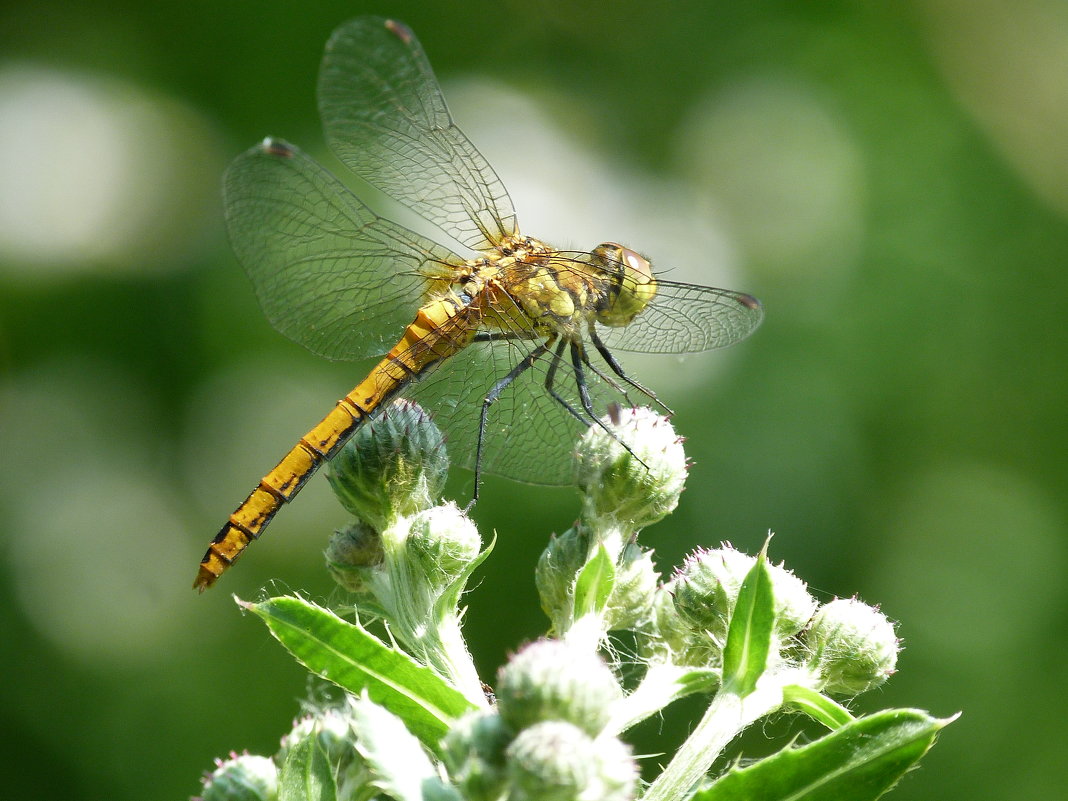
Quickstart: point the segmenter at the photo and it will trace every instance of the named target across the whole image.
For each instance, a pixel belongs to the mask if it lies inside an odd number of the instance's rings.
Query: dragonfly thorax
[[[596,284],[586,264],[579,270],[573,259],[563,257],[560,252],[531,237],[515,236],[500,243],[494,255],[478,261],[474,268],[475,281],[485,288],[482,325],[514,333],[525,332],[547,336],[555,334],[571,340],[595,311]]]
[[[594,264],[605,270],[611,277],[611,288],[597,308],[597,320],[602,324],[614,327],[626,326],[641,312],[656,295],[657,284],[649,261],[637,252],[616,243],[603,243],[592,251]]]

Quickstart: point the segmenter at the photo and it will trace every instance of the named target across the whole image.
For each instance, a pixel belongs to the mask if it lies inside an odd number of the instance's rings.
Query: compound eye
[[[619,247],[619,258],[625,267],[625,273],[627,277],[639,284],[646,284],[651,282],[653,278],[651,265],[648,260],[636,252],[628,248]]]
[[[596,248],[594,253],[614,275],[617,282],[615,291],[610,301],[598,310],[598,321],[605,325],[616,327],[627,325],[646,307],[656,294],[657,288],[650,262],[635,251],[615,243],[604,243]]]

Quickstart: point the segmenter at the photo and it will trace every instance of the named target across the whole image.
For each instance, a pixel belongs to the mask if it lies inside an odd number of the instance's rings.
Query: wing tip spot
[[[295,154],[292,146],[283,140],[268,136],[263,139],[260,146],[262,152],[268,155],[286,158],[292,158]]]
[[[756,311],[762,311],[763,307],[761,301],[757,298],[751,295],[743,293],[739,293],[737,299],[742,305],[751,310]]]
[[[406,45],[410,44],[414,36],[413,31],[403,23],[392,19],[388,19],[384,21],[387,30],[396,36]]]

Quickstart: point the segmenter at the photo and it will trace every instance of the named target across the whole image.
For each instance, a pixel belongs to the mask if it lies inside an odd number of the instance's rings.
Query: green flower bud
[[[700,549],[688,556],[674,578],[672,587],[676,610],[685,623],[696,630],[708,633],[714,642],[722,646],[725,640],[731,616],[743,581],[755,562],[755,558],[741,552],[726,544],[719,549]]]
[[[532,725],[519,733],[507,749],[507,765],[511,788],[509,799],[516,801],[577,801],[581,798],[596,798],[585,793],[595,770],[596,750],[593,740],[577,726],[563,721],[546,721]]]
[[[458,577],[463,571],[480,553],[481,539],[476,526],[464,512],[451,502],[420,512],[411,519],[407,541],[409,552],[419,560],[426,574],[432,578],[442,577],[446,584]]]
[[[411,515],[435,504],[440,496],[447,476],[448,462],[443,435],[427,414],[417,404],[397,400],[383,408],[381,412],[356,430],[355,435],[328,464],[327,477],[338,499],[347,510],[380,532],[400,516]]]
[[[325,553],[325,557],[328,569],[336,582],[343,588],[353,592],[364,592],[367,588],[367,582],[370,572],[382,563],[384,557],[381,536],[363,521],[357,520],[334,532]]]
[[[283,764],[292,749],[307,738],[314,737],[332,763],[349,758],[355,753],[353,746],[354,736],[348,716],[341,709],[328,708],[316,713],[306,715],[295,721],[292,729],[283,737],[276,758],[278,764]]]
[[[675,583],[672,579],[654,592],[651,624],[643,628],[638,639],[639,657],[651,663],[671,663],[679,666],[709,668],[720,667],[721,648],[713,643],[708,637],[699,635],[694,630],[678,613],[675,603]]]
[[[465,715],[452,728],[443,740],[443,757],[453,783],[461,790],[462,797],[468,801],[491,801],[500,797],[506,777],[505,766],[505,751],[512,738],[512,733],[505,725],[496,711],[480,710]]]
[[[355,792],[366,786],[371,779],[365,763],[355,747],[357,737],[352,725],[351,698],[347,697],[339,706],[326,708],[303,717],[296,722],[291,730],[282,740],[280,749],[276,757],[277,764],[283,765],[290,751],[307,738],[315,739],[335,772],[338,784],[338,798],[355,797]]]
[[[894,672],[900,644],[891,622],[878,610],[855,599],[837,599],[820,607],[805,634],[805,642],[811,653],[810,664],[819,674],[825,692],[852,696],[881,685]]]
[[[643,550],[636,542],[631,542],[624,547],[622,555],[616,567],[615,583],[607,604],[606,621],[608,630],[634,629],[650,618],[655,593],[660,577],[652,561],[652,552]]]
[[[274,762],[269,758],[260,756],[231,754],[227,760],[217,760],[215,770],[204,779],[203,801],[276,801],[278,793],[278,771]]]
[[[817,607],[816,601],[810,593],[805,582],[782,565],[769,564],[768,569],[771,577],[775,606],[775,619],[776,632],[781,639],[791,637],[801,632],[811,619]]]
[[[674,581],[675,606],[680,616],[694,629],[705,632],[718,644],[725,642],[728,626],[743,582],[755,563],[756,559],[725,544],[722,548],[697,551],[690,555],[680,569]],[[811,618],[816,605],[804,582],[780,565],[769,565],[768,570],[771,580],[775,609],[776,633],[781,640],[798,634]]]
[[[675,508],[686,479],[687,465],[681,441],[667,419],[646,408],[623,409],[603,419],[608,431],[598,425],[590,426],[581,439],[575,454],[575,480],[584,496],[584,511],[589,520],[609,520],[619,525],[639,529],[657,522]]]
[[[536,567],[535,580],[543,610],[552,622],[555,630],[566,628],[566,624],[570,619],[574,587],[578,573],[586,561],[589,549],[589,540],[586,530],[580,526],[575,526],[561,535],[552,537],[540,557]]]
[[[600,737],[595,740],[595,760],[589,790],[583,797],[600,801],[629,801],[635,797],[639,775],[638,767],[632,755],[630,747],[615,737]]]
[[[612,706],[622,698],[622,691],[613,673],[596,652],[578,648],[560,640],[540,640],[523,647],[500,672],[497,692],[498,710],[506,725],[515,733],[540,721],[559,720],[573,723],[591,736],[599,734],[609,720]]]

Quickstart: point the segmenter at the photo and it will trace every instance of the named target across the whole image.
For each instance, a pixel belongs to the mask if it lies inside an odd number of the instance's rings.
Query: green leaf
[[[450,788],[442,786],[433,765],[419,744],[399,718],[365,697],[353,705],[353,726],[357,736],[357,749],[365,762],[375,788],[396,801],[424,801],[425,797],[447,798]]]
[[[723,657],[723,688],[742,697],[752,692],[766,667],[774,626],[774,599],[769,571],[766,569],[766,544],[742,584],[729,626]]]
[[[279,801],[335,801],[337,797],[336,780],[326,755],[316,737],[306,737],[295,744],[289,751],[280,771],[278,794]]]
[[[812,689],[799,685],[789,685],[783,688],[783,700],[784,704],[804,713],[814,720],[833,730],[845,725],[856,718],[847,709],[828,697]]]
[[[414,735],[434,750],[453,720],[474,707],[463,695],[430,669],[415,662],[407,655],[383,643],[360,626],[348,623],[328,610],[296,597],[278,597],[256,604],[237,601],[242,607],[254,613],[264,621],[273,635],[310,671],[355,694],[365,692],[371,699],[399,717]]]
[[[474,570],[489,556],[495,546],[496,540],[496,534],[489,544],[467,565],[456,579],[448,586],[435,603],[435,612],[439,614],[454,614],[467,583]]]
[[[898,709],[883,711],[851,722],[811,744],[798,748],[787,748],[746,768],[731,770],[709,787],[693,796],[693,801],[732,801],[743,798],[749,801],[871,801],[890,789],[911,766],[915,764],[932,745],[939,730],[953,720],[939,720],[920,710]]]
[[[602,612],[606,606],[615,582],[615,568],[612,560],[603,544],[600,544],[596,553],[582,568],[576,582],[574,600],[574,620],[589,614]]]

